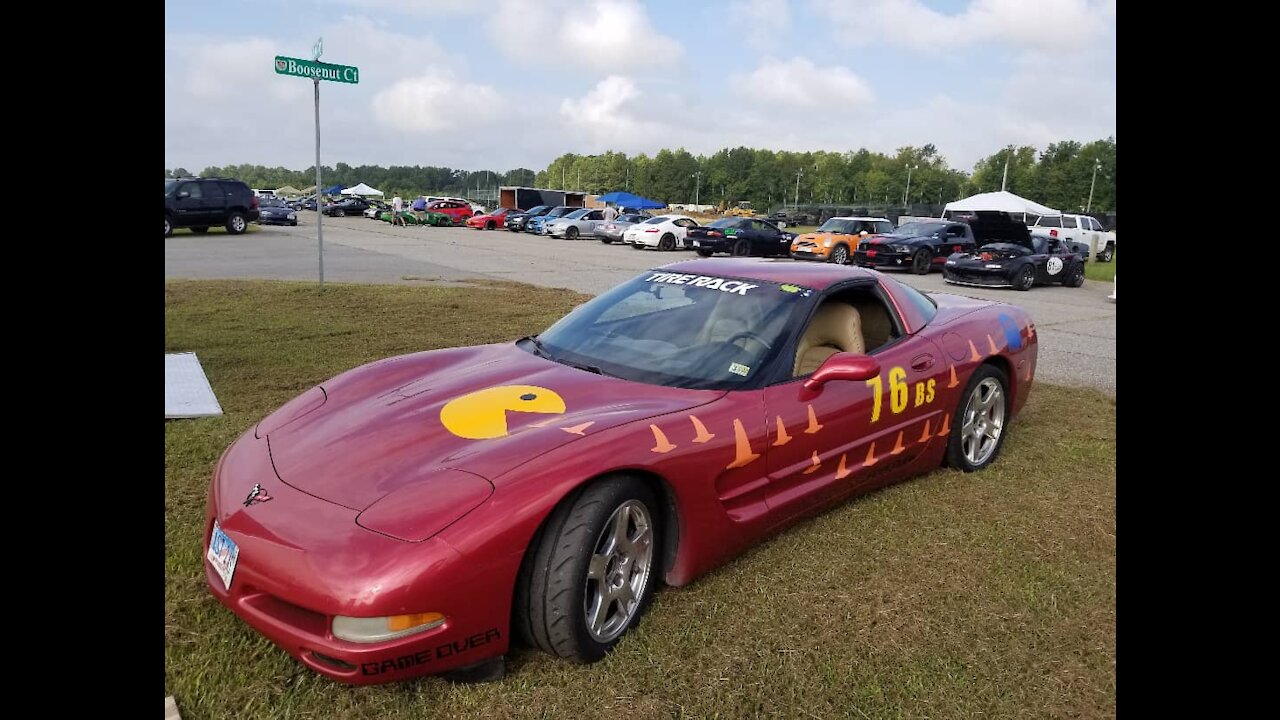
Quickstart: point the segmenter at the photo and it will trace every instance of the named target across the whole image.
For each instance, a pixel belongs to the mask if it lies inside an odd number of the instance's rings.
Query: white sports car
[[[687,249],[691,247],[686,235],[689,228],[695,227],[699,224],[690,217],[682,215],[661,215],[631,226],[623,233],[622,242],[632,245],[633,249],[655,248],[662,250]]]

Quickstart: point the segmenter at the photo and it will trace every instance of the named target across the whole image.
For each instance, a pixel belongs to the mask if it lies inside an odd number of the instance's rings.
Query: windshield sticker
[[[798,286],[790,284],[784,284],[780,286],[780,290],[784,292],[791,293],[798,293],[803,289]]]
[[[708,289],[717,289],[723,292],[732,293],[745,296],[748,291],[758,287],[758,285],[716,277],[676,273],[661,272],[650,275],[645,281],[700,287]]]
[[[729,368],[729,372],[746,377],[750,371],[749,367],[736,362],[733,362]]]

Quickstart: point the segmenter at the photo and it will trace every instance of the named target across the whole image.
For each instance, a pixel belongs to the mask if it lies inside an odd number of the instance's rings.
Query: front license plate
[[[224,587],[229,590],[238,559],[238,547],[234,541],[225,534],[215,521],[206,558],[224,582]]]

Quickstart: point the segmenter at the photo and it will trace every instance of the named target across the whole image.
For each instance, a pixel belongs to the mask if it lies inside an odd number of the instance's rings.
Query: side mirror
[[[177,199],[184,199],[190,197],[190,191],[179,191],[176,196]]]
[[[860,236],[866,237],[869,233],[865,229],[861,231],[860,232]]]
[[[828,382],[835,381],[864,381],[880,375],[880,363],[869,355],[841,352],[829,357],[804,383],[805,389],[816,392]]]

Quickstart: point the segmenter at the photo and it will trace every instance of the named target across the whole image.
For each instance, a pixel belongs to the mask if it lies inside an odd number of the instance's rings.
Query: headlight
[[[292,212],[288,214],[287,219],[294,220],[295,220],[297,216],[296,213]]]
[[[435,612],[384,617],[362,618],[335,616],[332,625],[332,631],[334,636],[347,641],[361,643],[374,643],[401,637],[429,630],[444,623],[445,615]]]
[[[908,246],[892,246],[892,251],[899,253],[912,253],[912,248]]]
[[[830,248],[833,242],[833,239],[829,237],[825,239],[823,243],[823,247]]]

